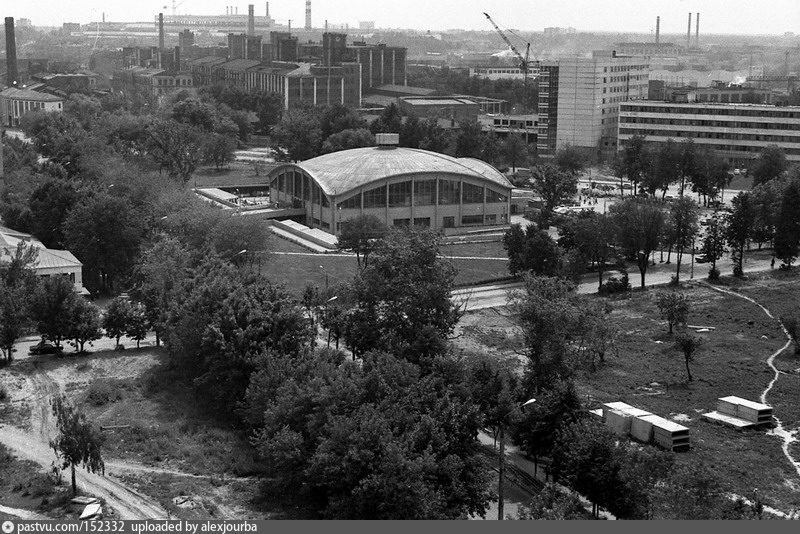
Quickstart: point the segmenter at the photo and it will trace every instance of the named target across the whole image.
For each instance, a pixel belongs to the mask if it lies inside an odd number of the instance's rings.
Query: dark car
[[[29,351],[29,355],[41,355],[52,354],[61,355],[63,351],[62,347],[57,347],[57,346],[44,340],[42,340],[37,344],[30,347]]]
[[[709,260],[704,256],[695,256],[695,262],[700,264],[707,263]]]

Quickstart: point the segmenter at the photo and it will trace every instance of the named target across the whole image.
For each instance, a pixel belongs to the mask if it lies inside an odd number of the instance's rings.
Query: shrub
[[[708,275],[708,279],[711,281],[718,281],[720,278],[720,270],[715,268],[711,268],[709,271]]]
[[[9,395],[5,387],[1,385],[0,386],[0,401],[5,401],[9,399]]]
[[[121,385],[116,381],[96,381],[91,383],[87,391],[87,402],[95,406],[102,406],[110,402],[115,402],[122,399]]]
[[[629,282],[629,278],[627,273],[620,278],[614,277],[610,277],[602,286],[600,293],[606,295],[624,293],[631,290],[631,286]]]

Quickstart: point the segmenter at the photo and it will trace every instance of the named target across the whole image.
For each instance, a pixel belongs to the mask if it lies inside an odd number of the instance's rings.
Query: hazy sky
[[[362,20],[374,20],[378,27],[410,28],[437,30],[455,28],[488,30],[492,28],[481,12],[486,11],[503,27],[538,31],[547,26],[574,27],[581,30],[618,31],[647,33],[654,29],[656,16],[661,15],[661,31],[665,34],[686,32],[687,13],[701,12],[701,33],[782,34],[787,31],[800,32],[800,0],[484,0],[312,0],[313,26],[322,27],[326,19],[333,23],[349,23],[352,27]],[[36,25],[59,25],[65,21],[84,23],[99,20],[103,11],[107,20],[151,20],[159,10],[171,14],[171,0],[2,0],[2,15],[29,18]],[[178,14],[224,14],[226,5],[237,6],[239,14],[246,14],[249,1],[217,0],[177,0]],[[301,26],[304,20],[305,0],[271,0],[269,13],[281,24],[292,18],[292,26]],[[265,2],[254,2],[257,16],[265,13]]]

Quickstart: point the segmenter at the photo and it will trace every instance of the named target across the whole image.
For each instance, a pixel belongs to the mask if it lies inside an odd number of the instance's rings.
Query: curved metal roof
[[[425,173],[439,173],[456,174],[489,181],[501,187],[510,189],[512,185],[500,172],[485,162],[471,158],[458,158],[419,149],[401,148],[366,147],[341,151],[324,155],[296,164],[314,179],[327,195],[339,195],[379,180],[401,175]]]

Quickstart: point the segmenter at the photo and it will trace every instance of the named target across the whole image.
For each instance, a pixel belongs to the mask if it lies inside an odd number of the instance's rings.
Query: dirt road
[[[13,453],[22,459],[34,461],[48,470],[57,460],[56,455],[49,445],[49,441],[55,434],[55,426],[49,401],[61,392],[64,384],[58,384],[47,372],[59,364],[53,359],[31,359],[16,362],[14,367],[25,376],[25,385],[19,394],[31,404],[30,432],[7,424],[0,424],[0,440]],[[81,491],[102,498],[113,513],[112,517],[123,519],[166,519],[169,515],[158,503],[126,486],[111,475],[103,476],[78,469],[76,473],[77,484]]]

